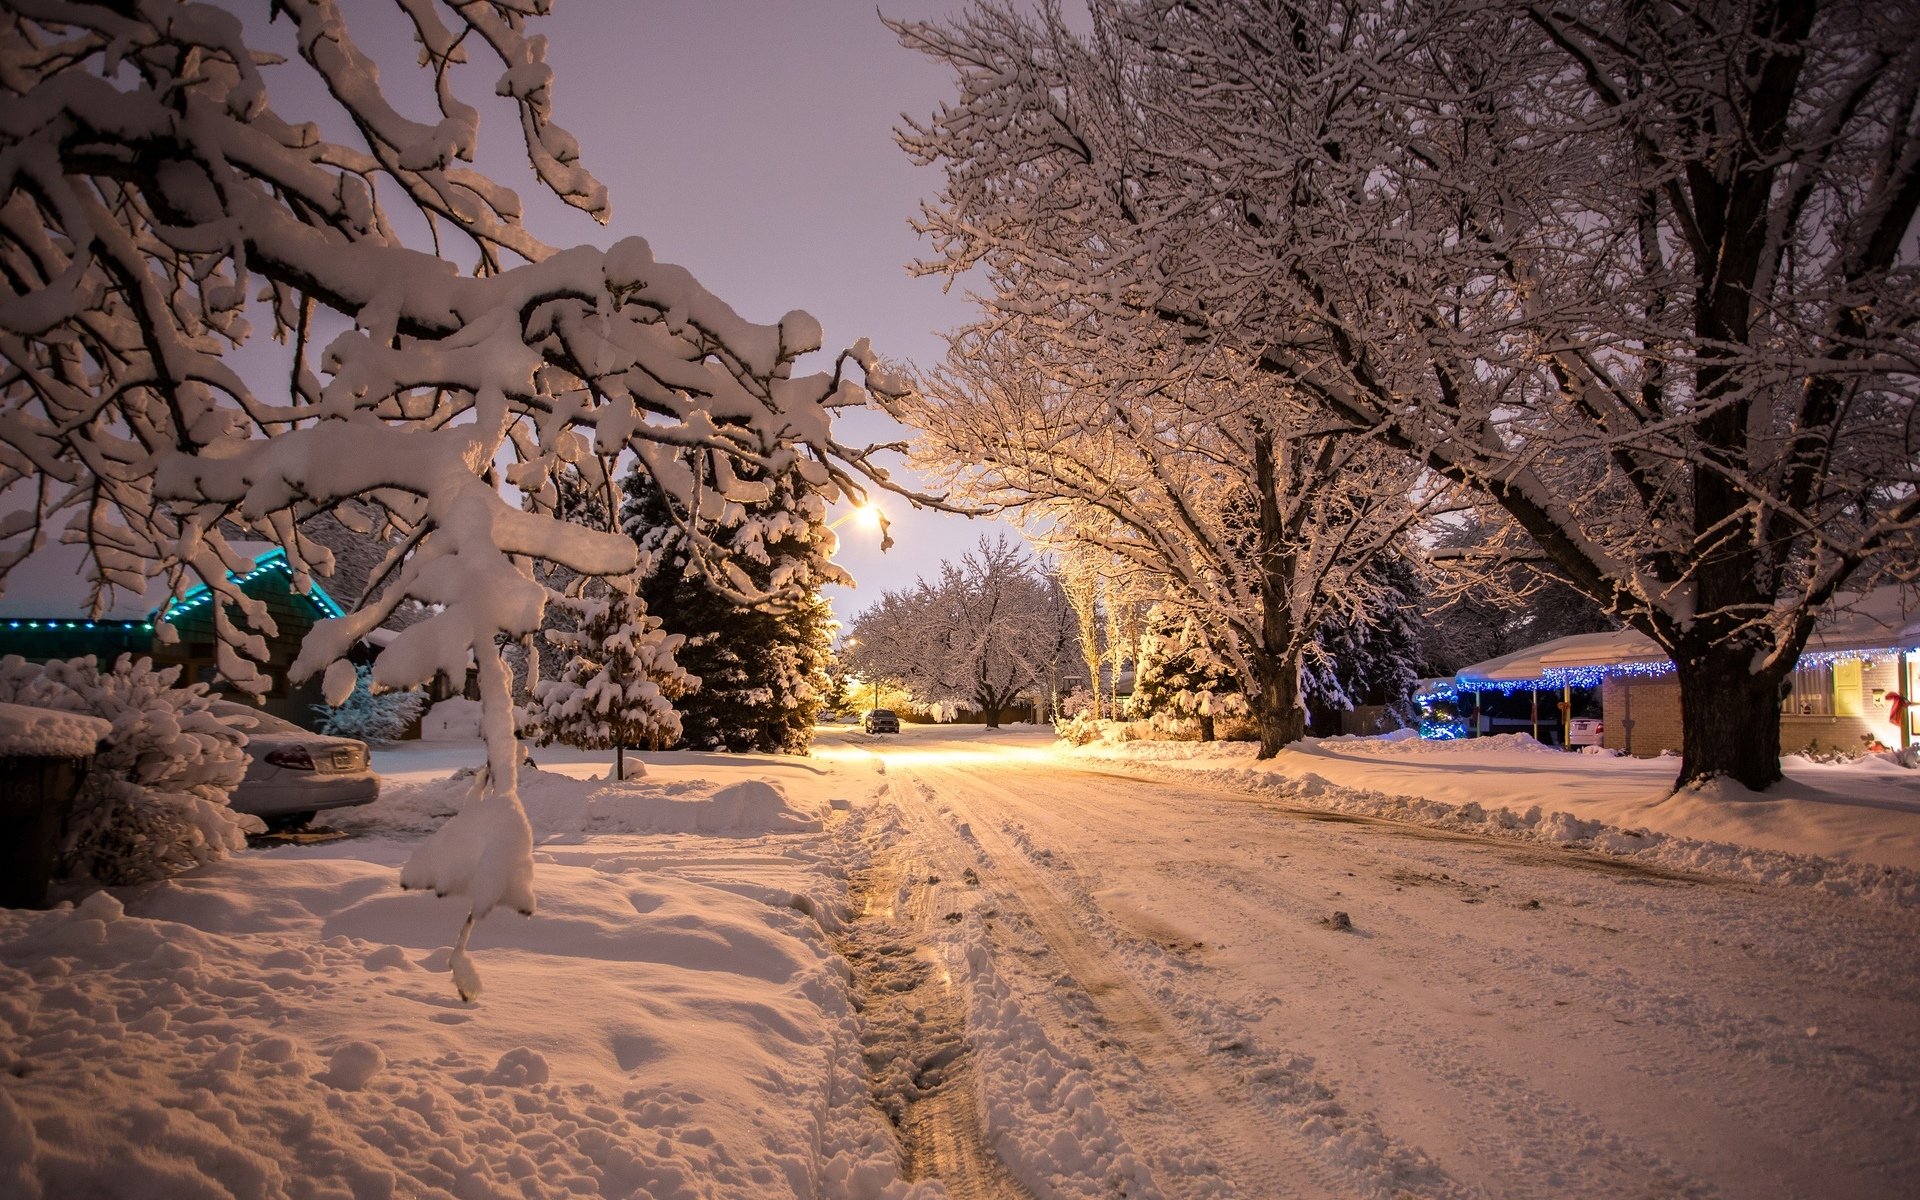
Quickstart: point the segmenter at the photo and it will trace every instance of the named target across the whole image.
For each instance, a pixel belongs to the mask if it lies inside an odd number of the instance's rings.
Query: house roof
[[[1533,683],[1556,687],[1571,680],[1570,675],[1611,668],[1652,675],[1673,669],[1668,655],[1643,633],[1628,629],[1563,637],[1465,667],[1455,675],[1458,685],[1469,688],[1508,687]],[[1802,653],[1842,655],[1920,647],[1920,602],[1901,587],[1884,587],[1865,594],[1842,594],[1823,612]]]
[[[4,580],[4,593],[0,595],[0,619],[131,621],[151,621],[171,595],[165,576],[147,577],[141,587],[125,586],[126,576],[118,573],[100,593],[101,612],[90,612],[91,592],[99,574],[82,544],[54,543],[41,548],[11,569]],[[286,570],[284,550],[265,541],[234,541],[229,543],[240,555],[253,561],[250,571]],[[307,594],[328,615],[339,615],[341,607],[315,582]],[[175,613],[197,602],[208,590],[198,584],[167,610]],[[228,578],[245,578],[249,572],[233,572]]]

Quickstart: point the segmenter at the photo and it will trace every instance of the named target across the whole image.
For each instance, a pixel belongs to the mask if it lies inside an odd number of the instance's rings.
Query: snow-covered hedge
[[[246,770],[245,735],[211,711],[212,698],[204,684],[175,687],[180,668],[155,669],[149,659],[122,655],[110,670],[101,670],[93,656],[38,665],[10,655],[0,660],[0,701],[89,715],[106,720],[112,728],[99,747],[75,807],[65,850],[67,873],[116,885],[150,881],[215,861],[243,846],[246,831],[261,828],[258,819],[233,812],[227,801]]]

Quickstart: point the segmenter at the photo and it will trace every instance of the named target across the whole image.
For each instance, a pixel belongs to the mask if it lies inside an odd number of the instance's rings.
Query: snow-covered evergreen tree
[[[1422,673],[1423,653],[1420,619],[1419,581],[1409,561],[1398,555],[1388,555],[1374,561],[1374,611],[1364,620],[1350,620],[1338,615],[1323,624],[1316,634],[1317,651],[1303,663],[1303,693],[1316,736],[1340,733],[1340,713],[1364,705],[1385,705],[1403,724],[1412,720],[1411,694]]]
[[[179,666],[156,670],[148,659],[122,655],[111,669],[102,670],[92,656],[37,665],[11,655],[0,660],[0,701],[80,713],[105,719],[113,728],[99,746],[72,813],[65,850],[66,872],[114,885],[148,882],[216,861],[244,846],[246,832],[261,828],[259,821],[229,808],[229,796],[246,771],[245,733],[210,710],[213,698],[203,683],[178,688]]]
[[[370,665],[356,664],[353,691],[341,705],[312,705],[314,712],[322,718],[320,731],[327,734],[378,742],[399,740],[427,706],[429,696],[418,690],[376,690]]]
[[[628,479],[622,525],[644,547],[641,595],[666,630],[685,639],[676,657],[701,683],[680,701],[681,744],[694,748],[797,754],[806,753],[830,688],[832,613],[817,589],[823,583],[848,581],[836,566],[815,567],[813,548],[834,538],[819,518],[807,519],[791,487],[775,482],[765,501],[739,506],[742,520],[754,518],[757,542],[746,547],[724,530],[714,537],[732,553],[732,566],[760,588],[778,576],[804,592],[797,600],[780,606],[742,604],[714,587],[702,566],[693,559],[656,486],[647,475]]]
[[[542,746],[557,741],[581,749],[646,748],[657,749],[673,744],[681,735],[681,721],[673,703],[700,683],[676,662],[675,655],[682,642],[680,635],[666,633],[637,596],[612,588],[604,598],[565,601],[580,615],[575,631],[550,634],[549,640],[565,660],[556,678],[535,684],[533,732]]]
[[[1219,720],[1247,717],[1246,693],[1226,660],[1213,650],[1197,618],[1157,607],[1150,612],[1145,623],[1130,703],[1133,713],[1165,730],[1187,721],[1198,729],[1200,741],[1214,741]]]

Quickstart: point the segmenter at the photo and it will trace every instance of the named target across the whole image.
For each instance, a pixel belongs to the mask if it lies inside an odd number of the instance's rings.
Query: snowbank
[[[1920,774],[1875,757],[1844,764],[1821,764],[1791,757],[1782,761],[1787,780],[1765,794],[1728,786],[1671,793],[1676,761],[1563,753],[1520,733],[1459,741],[1426,741],[1388,736],[1308,739],[1262,763],[1248,744],[1138,743],[1061,747],[1063,753],[1125,760],[1150,771],[1200,775],[1212,782],[1308,807],[1541,842],[1631,858],[1667,868],[1817,889],[1920,908]]]
[[[478,739],[481,735],[482,704],[478,701],[455,697],[435,703],[422,717],[420,739],[431,741]]]
[[[462,917],[461,901],[400,892],[393,881],[405,847],[363,841],[244,855],[220,867],[129,894],[127,909],[105,892],[61,911],[0,913],[0,1190],[11,1196],[428,1197],[587,1194],[661,1197],[906,1197],[890,1138],[869,1101],[842,965],[804,912],[657,869],[625,873],[590,854],[540,867],[541,911],[531,919],[494,916],[474,936],[489,965],[486,1003],[462,1005],[447,980],[446,930]],[[789,895],[836,886],[819,866],[774,867],[768,895]]]
[[[31,757],[76,758],[92,756],[99,742],[112,731],[111,723],[103,719],[86,715],[12,703],[0,703],[0,757]]]
[[[606,781],[523,767],[520,776],[520,797],[537,840],[565,836],[619,834],[699,834],[740,837],[820,831],[829,805],[815,796],[792,797],[777,780],[751,778],[724,784],[697,778]],[[434,780],[388,782],[376,803],[329,814],[329,823],[346,831],[405,835],[431,832],[462,807],[474,784],[470,774],[459,773]]]

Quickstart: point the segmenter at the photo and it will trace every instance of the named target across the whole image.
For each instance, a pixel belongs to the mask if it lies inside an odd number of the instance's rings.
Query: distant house
[[[1904,703],[1920,689],[1920,607],[1900,588],[1883,588],[1862,596],[1841,597],[1818,622],[1782,694],[1781,752],[1856,750],[1875,744],[1902,749],[1920,739],[1920,712]],[[1563,637],[1460,670],[1453,683],[1470,712],[1474,694],[1526,691],[1553,693],[1584,687],[1599,689],[1605,746],[1641,757],[1681,750],[1681,697],[1672,662],[1649,638],[1633,630]]]
[[[108,663],[124,652],[152,658],[157,665],[181,665],[183,682],[217,683],[212,593],[201,585],[171,603],[164,578],[147,579],[144,588],[117,587],[101,591],[102,611],[91,612],[92,570],[80,545],[56,544],[44,547],[9,571],[0,604],[0,654],[16,654],[33,662],[91,654]],[[320,700],[318,680],[292,686],[286,675],[304,637],[318,620],[341,615],[341,606],[316,582],[304,593],[294,591],[284,551],[266,542],[233,542],[234,549],[253,560],[250,569],[230,575],[247,595],[265,603],[276,625],[262,669],[270,681],[265,710],[301,724],[311,724],[310,705]],[[176,641],[161,641],[158,629],[163,620],[178,632]]]

